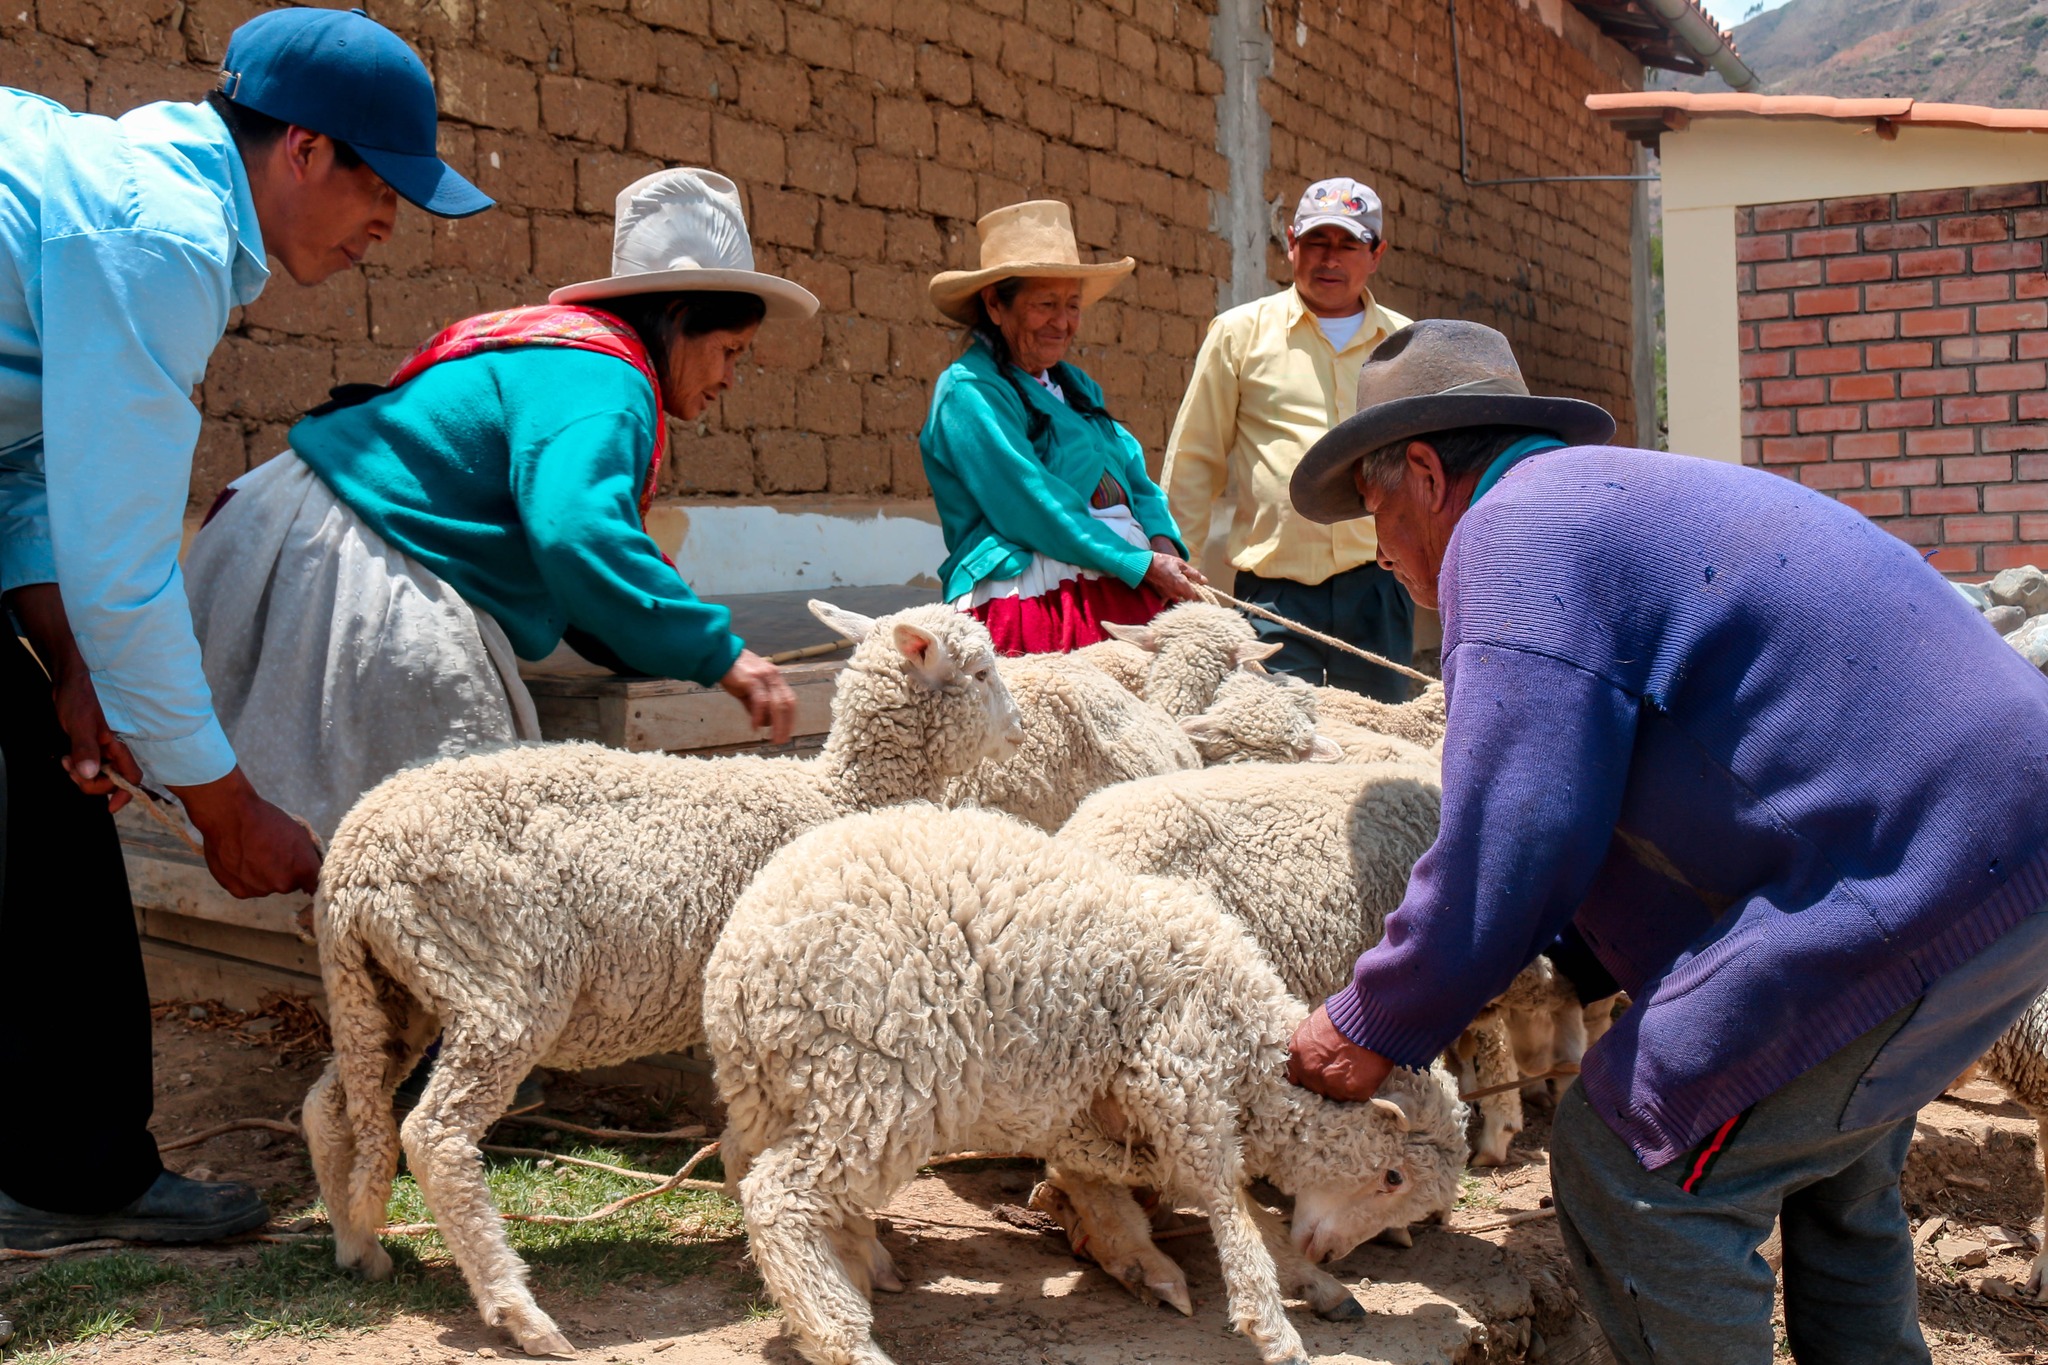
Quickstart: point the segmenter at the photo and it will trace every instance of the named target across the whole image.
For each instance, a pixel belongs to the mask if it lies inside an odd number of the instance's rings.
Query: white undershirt
[[[1354,339],[1364,324],[1367,314],[1365,310],[1345,317],[1332,317],[1316,316],[1318,326],[1335,350],[1341,351]]]
[[[1056,398],[1063,403],[1066,401],[1061,387],[1050,378],[1049,369],[1036,376],[1038,382]]]

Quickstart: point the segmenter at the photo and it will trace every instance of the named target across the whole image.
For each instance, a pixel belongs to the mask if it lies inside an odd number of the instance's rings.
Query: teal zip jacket
[[[290,432],[291,447],[341,500],[391,545],[414,557],[501,625],[521,658],[539,659],[551,651],[571,624],[593,636],[642,673],[715,684],[744,647],[730,631],[728,610],[699,601],[641,526],[637,505],[652,455],[655,417],[647,382],[631,365],[614,357],[566,348],[528,347],[479,354],[434,365],[395,389],[366,402],[300,421]]]
[[[1152,551],[1131,545],[1088,513],[1091,496],[1106,472],[1127,490],[1133,515],[1148,536],[1168,536],[1184,557],[1187,552],[1161,489],[1147,473],[1142,448],[1123,427],[1103,414],[1082,415],[1018,370],[1014,386],[1003,377],[988,346],[977,340],[939,377],[919,444],[949,554],[939,571],[945,600],[955,600],[985,581],[1019,576],[1035,552],[1137,586],[1150,568]],[[1052,379],[1067,393],[1099,409],[1102,390],[1077,367],[1063,363],[1052,368]],[[1026,404],[1045,418],[1043,431],[1034,447]]]

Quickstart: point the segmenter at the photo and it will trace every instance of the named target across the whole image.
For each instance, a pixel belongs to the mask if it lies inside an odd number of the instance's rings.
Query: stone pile
[[[1957,589],[2014,648],[2036,666],[2048,672],[2048,575],[2041,568],[2030,565],[2006,569],[1984,584],[1957,583]]]

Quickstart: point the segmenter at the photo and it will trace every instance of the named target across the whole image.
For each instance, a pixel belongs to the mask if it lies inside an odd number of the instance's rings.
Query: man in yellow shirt
[[[1238,597],[1402,663],[1412,655],[1414,603],[1377,561],[1377,539],[1369,517],[1324,526],[1304,519],[1292,509],[1288,484],[1306,448],[1354,410],[1359,370],[1376,345],[1411,320],[1379,305],[1366,285],[1384,257],[1381,202],[1371,187],[1337,177],[1309,186],[1287,233],[1294,283],[1286,290],[1224,312],[1211,323],[1167,446],[1161,479],[1175,519],[1193,548],[1207,538],[1213,504],[1229,479],[1236,487],[1236,505],[1227,545]],[[1266,622],[1253,620],[1263,636],[1284,646],[1267,665],[1315,683],[1339,686],[1391,701],[1405,700],[1408,686],[1400,676]]]

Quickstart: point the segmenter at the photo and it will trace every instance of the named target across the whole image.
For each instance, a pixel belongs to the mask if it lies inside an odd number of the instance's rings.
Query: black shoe
[[[149,1242],[203,1242],[258,1229],[269,1221],[269,1209],[249,1186],[231,1182],[199,1182],[164,1170],[141,1197],[122,1209],[99,1215],[53,1213],[29,1208],[0,1193],[0,1245],[17,1250],[37,1250],[97,1239],[114,1239]]]

